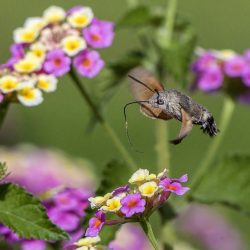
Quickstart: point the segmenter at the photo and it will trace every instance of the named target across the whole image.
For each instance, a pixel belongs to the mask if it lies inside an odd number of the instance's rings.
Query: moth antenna
[[[148,103],[150,102],[147,101],[132,101],[134,102],[127,103],[124,107],[124,115],[125,123],[126,135],[128,139],[128,141],[130,145],[130,146],[135,152],[140,153],[144,153],[140,151],[136,149],[135,149],[132,143],[131,139],[129,135],[128,126],[127,116],[126,111],[128,106],[132,104]]]
[[[156,91],[158,94],[158,91],[152,89],[144,83],[138,79],[131,75],[128,75],[128,77],[129,77],[135,81],[142,85],[151,91],[151,92],[155,93]]]

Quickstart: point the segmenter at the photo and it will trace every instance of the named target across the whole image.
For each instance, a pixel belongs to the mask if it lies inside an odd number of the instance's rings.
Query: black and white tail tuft
[[[219,129],[217,129],[216,124],[214,120],[213,116],[209,116],[206,120],[207,121],[204,121],[201,127],[201,128],[203,131],[203,132],[208,134],[212,137],[216,135],[217,135],[217,134],[219,131]]]

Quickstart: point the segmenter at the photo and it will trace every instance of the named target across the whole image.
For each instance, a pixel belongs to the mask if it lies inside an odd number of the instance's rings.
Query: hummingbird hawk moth
[[[219,131],[216,126],[216,124],[212,115],[206,108],[196,102],[190,97],[181,92],[174,89],[164,90],[164,88],[151,73],[140,67],[132,70],[128,75],[131,80],[130,87],[135,100],[135,101],[125,105],[124,109],[125,121],[126,119],[126,109],[128,105],[135,103],[139,103],[141,112],[146,116],[153,119],[159,119],[166,120],[175,119],[182,122],[181,128],[179,134],[176,139],[169,141],[173,144],[179,144],[191,131],[194,125],[201,125],[201,129],[206,133],[212,137],[216,135]]]

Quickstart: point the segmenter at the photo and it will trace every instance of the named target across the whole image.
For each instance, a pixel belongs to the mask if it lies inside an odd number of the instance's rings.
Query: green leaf
[[[8,227],[16,233],[22,238],[29,239],[39,239],[43,240],[52,241],[64,240],[68,239],[68,235],[63,231],[56,226],[50,221],[48,217],[45,209],[40,203],[39,199],[36,198],[19,186],[9,183],[0,185],[0,222]]]
[[[197,188],[197,189],[193,191],[192,198],[194,200],[205,203],[218,203],[223,204],[244,213],[250,217],[250,176],[250,155],[234,155],[232,156],[228,156],[224,159],[217,163],[216,166],[213,166],[213,171],[209,170],[206,175],[202,178],[201,183]]]
[[[8,175],[7,170],[8,170],[7,166],[5,162],[1,163],[3,162],[0,162],[0,181],[1,181]]]
[[[139,6],[137,7],[132,9],[125,13],[125,14],[117,23],[116,28],[130,27],[141,26],[139,25],[144,25],[150,21],[151,17],[149,8],[145,6]]]
[[[125,163],[121,161],[113,160],[105,166],[104,171],[103,169],[102,177],[99,188],[98,189],[96,193],[96,195],[104,195],[109,192],[118,187],[126,185],[131,175],[131,170]]]
[[[171,75],[175,80],[175,81],[180,83],[185,88],[188,82],[188,77],[190,69],[190,66],[196,45],[196,35],[192,27],[188,26],[190,27],[185,27],[182,32],[175,37],[172,42],[168,48],[163,49],[163,64],[167,70],[167,73]]]

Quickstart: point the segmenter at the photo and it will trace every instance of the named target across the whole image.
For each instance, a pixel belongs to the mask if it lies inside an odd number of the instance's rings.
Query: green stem
[[[153,246],[155,250],[160,250],[159,245],[158,247],[158,243],[153,232],[151,225],[147,219],[143,219],[145,220],[140,221],[140,224],[144,232],[152,245]]]
[[[97,119],[98,121],[106,131],[110,138],[113,142],[116,147],[127,163],[129,167],[133,170],[137,169],[136,168],[136,164],[130,155],[121,142],[112,128],[103,117],[96,106],[95,105],[87,91],[80,81],[74,70],[72,69],[69,74],[71,78],[80,92],[82,96]]]
[[[156,121],[156,144],[155,149],[157,153],[158,164],[158,168],[159,172],[166,168],[169,169],[170,167],[170,155],[169,150],[168,133],[168,129],[166,121],[158,120],[160,121]]]
[[[169,170],[170,168],[170,157],[168,137],[168,132],[167,123],[162,121],[158,121],[156,124],[156,148],[158,163],[158,167],[160,171],[167,167]],[[164,37],[162,46],[166,48],[168,48],[171,44],[173,34],[174,30],[174,24],[177,6],[177,0],[169,0],[169,2],[166,10],[165,23],[165,27],[167,31],[168,32],[165,32],[166,36]],[[158,72],[159,74],[160,76],[160,72]]]
[[[0,128],[1,128],[4,122],[7,112],[7,111],[9,107],[9,102],[6,101],[6,102],[1,103],[0,106]]]
[[[166,20],[165,18],[166,24],[165,24],[167,31],[166,35],[167,34],[165,42],[165,46],[168,47],[170,46],[174,30],[174,23],[176,14],[177,4],[177,0],[169,0],[169,1],[166,14]]]
[[[212,168],[211,165],[212,161],[213,161],[215,156],[224,137],[227,129],[232,117],[234,109],[235,109],[235,103],[230,97],[226,97],[223,106],[219,125],[220,131],[220,132],[213,140],[210,145],[206,155],[205,159],[202,160],[202,163],[198,170],[193,178],[191,186],[191,192],[193,193],[194,190],[198,187],[203,176],[207,171],[208,167]]]

